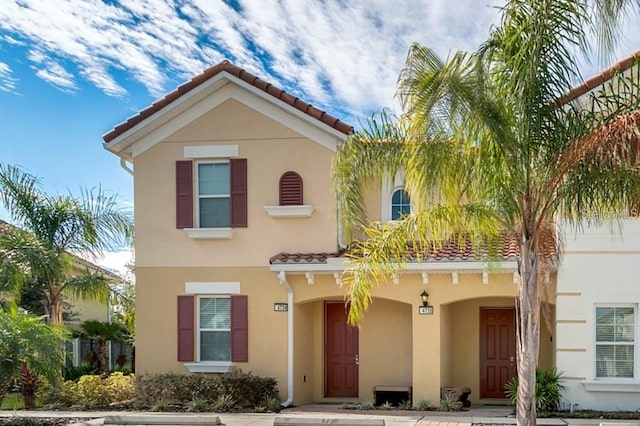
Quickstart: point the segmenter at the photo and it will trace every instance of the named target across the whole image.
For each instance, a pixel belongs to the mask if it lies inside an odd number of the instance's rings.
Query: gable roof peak
[[[309,104],[236,65],[232,64],[229,60],[225,59],[217,64],[210,67],[179,86],[175,89],[156,101],[148,107],[142,110],[122,123],[117,125],[110,131],[103,135],[104,142],[108,143],[141,123],[184,95],[221,73],[225,72],[249,84],[271,96],[334,129],[346,135],[353,133],[353,127],[324,111]]]

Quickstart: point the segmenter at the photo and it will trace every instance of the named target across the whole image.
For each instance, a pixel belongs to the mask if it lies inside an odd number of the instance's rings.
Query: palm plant
[[[34,408],[36,386],[39,378],[43,378],[51,383],[55,383],[59,373],[58,366],[62,365],[64,359],[63,342],[70,337],[68,330],[62,326],[48,325],[40,316],[32,315],[21,309],[14,303],[7,303],[5,308],[0,307],[0,405],[11,382],[19,378],[26,408]]]
[[[64,296],[68,295],[77,298],[107,302],[110,292],[110,277],[94,271],[70,253],[74,252],[95,258],[106,250],[119,247],[129,242],[133,227],[130,215],[117,207],[117,197],[105,195],[101,190],[83,190],[81,198],[69,196],[51,196],[42,191],[38,179],[11,165],[0,165],[0,201],[7,210],[17,228],[5,226],[0,233],[0,289],[19,295],[22,286],[29,286],[39,294],[51,324],[59,325],[63,323],[62,315]],[[77,274],[82,268],[84,273]]]
[[[349,322],[357,324],[371,303],[374,285],[385,282],[409,260],[409,248],[419,258],[446,241],[470,242],[488,260],[494,257],[505,234],[519,243],[518,266],[520,277],[516,299],[517,327],[518,391],[517,424],[535,424],[534,388],[539,346],[541,276],[555,266],[561,249],[555,223],[560,217],[578,225],[583,218],[593,219],[634,205],[640,185],[637,151],[640,125],[639,67],[579,98],[570,91],[575,81],[580,79],[577,55],[589,52],[589,29],[596,33],[605,46],[612,46],[617,21],[629,5],[639,8],[640,4],[622,1],[508,0],[502,10],[502,21],[476,53],[456,52],[445,62],[427,47],[412,45],[398,84],[398,94],[405,112],[398,120],[385,112],[374,117],[339,148],[334,168],[334,182],[346,241],[355,240],[351,247],[352,268],[343,281],[348,286]],[[402,170],[416,210],[392,225],[371,224],[366,221],[363,193],[372,180],[394,175]]]
[[[95,320],[89,320],[80,324],[86,335],[96,340],[98,347],[97,362],[98,360],[98,372],[101,374],[108,371],[108,341],[121,341],[125,336],[125,330],[123,326],[117,323],[104,322]]]

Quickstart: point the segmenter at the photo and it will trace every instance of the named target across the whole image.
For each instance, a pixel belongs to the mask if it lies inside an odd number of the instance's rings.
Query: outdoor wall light
[[[423,291],[420,295],[422,302],[423,306],[429,306],[428,299],[429,295],[428,294],[424,289]]]

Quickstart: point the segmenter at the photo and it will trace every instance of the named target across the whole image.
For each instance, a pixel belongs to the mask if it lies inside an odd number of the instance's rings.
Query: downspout
[[[132,176],[134,175],[133,169],[132,169],[128,166],[127,165],[127,160],[121,157],[120,160],[120,164],[121,168],[125,170],[126,172]]]
[[[279,271],[278,276],[281,284],[287,291],[287,305],[288,307],[287,312],[288,354],[287,352],[288,360],[288,394],[287,400],[281,403],[281,406],[286,408],[293,403],[294,387],[294,292],[292,287],[287,280],[285,271]]]

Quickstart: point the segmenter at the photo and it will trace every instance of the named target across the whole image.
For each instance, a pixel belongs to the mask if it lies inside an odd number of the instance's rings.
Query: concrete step
[[[273,424],[275,426],[289,426],[293,425],[308,426],[323,426],[327,425],[346,426],[385,426],[385,420],[380,418],[372,419],[344,418],[322,417],[311,417],[293,416],[291,417],[275,417]]]
[[[121,415],[105,416],[103,423],[105,425],[188,425],[220,425],[222,424],[218,416],[208,415],[193,415],[181,414],[177,415],[169,414],[146,414],[142,415]]]

